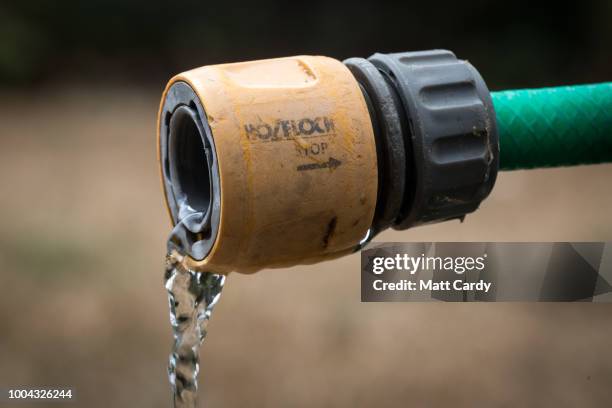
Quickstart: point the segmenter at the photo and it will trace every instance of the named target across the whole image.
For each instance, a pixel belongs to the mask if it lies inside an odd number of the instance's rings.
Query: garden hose
[[[353,252],[378,233],[388,228],[401,229],[452,219],[461,219],[477,209],[493,188],[499,170],[608,162],[612,160],[612,84],[606,84],[490,93],[478,71],[466,61],[460,60],[450,51],[436,50],[374,55],[367,59],[353,57],[343,62],[321,56],[301,56],[201,67],[172,77],[163,93],[158,119],[158,152],[165,199],[174,228],[168,241],[169,249],[182,252],[186,268],[225,274],[234,271],[249,273],[265,268],[317,262]]]
[[[500,135],[500,169],[505,170],[601,163],[612,161],[612,82],[602,84],[493,92],[492,96]]]

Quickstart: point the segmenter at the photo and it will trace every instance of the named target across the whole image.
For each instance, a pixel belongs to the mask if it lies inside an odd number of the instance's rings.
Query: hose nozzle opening
[[[174,249],[196,260],[204,259],[214,243],[219,221],[219,184],[214,145],[204,110],[193,90],[186,83],[178,82],[169,89],[163,108],[165,121],[160,130],[160,156],[164,164],[162,172],[164,185],[174,226],[168,242],[169,249]]]

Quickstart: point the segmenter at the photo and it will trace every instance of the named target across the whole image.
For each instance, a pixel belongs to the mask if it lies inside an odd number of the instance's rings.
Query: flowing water
[[[199,366],[199,348],[207,333],[207,326],[214,307],[218,301],[225,281],[225,276],[204,272],[198,272],[186,269],[181,264],[182,256],[175,251],[170,251],[166,258],[165,284],[168,294],[170,313],[170,320],[174,336],[174,344],[169,360],[168,375],[174,394],[174,408],[192,408],[196,406]]]

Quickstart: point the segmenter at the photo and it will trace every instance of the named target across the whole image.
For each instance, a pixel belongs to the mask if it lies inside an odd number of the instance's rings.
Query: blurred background
[[[76,388],[77,402],[65,406],[102,407],[169,407],[171,399],[166,377],[167,356],[172,342],[162,278],[165,241],[170,225],[162,200],[155,152],[155,121],[162,89],[171,75],[200,65],[299,54],[323,54],[341,59],[381,52],[447,48],[476,65],[492,90],[610,81],[612,77],[612,1],[534,3],[530,2],[404,2],[401,6],[370,0],[343,4],[262,0],[250,6],[227,3],[96,0],[55,2],[5,0],[0,5],[0,278],[0,386],[60,386]],[[612,374],[612,304],[360,304],[359,255],[317,265],[267,271],[251,276],[231,275],[211,323],[209,336],[202,350],[201,406],[381,407],[428,406],[612,406]],[[612,165],[502,173],[490,198],[463,223],[453,222],[379,235],[380,241],[520,241],[612,241]]]

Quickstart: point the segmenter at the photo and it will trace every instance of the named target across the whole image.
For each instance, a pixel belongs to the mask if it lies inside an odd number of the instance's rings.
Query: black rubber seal
[[[371,227],[370,238],[379,232],[393,225],[399,213],[403,201],[407,175],[406,166],[407,158],[403,135],[402,123],[403,109],[393,88],[386,82],[381,73],[374,65],[364,58],[351,58],[343,61],[360,85],[364,94],[372,120],[375,136],[377,154],[378,176],[378,192],[374,219]]]

